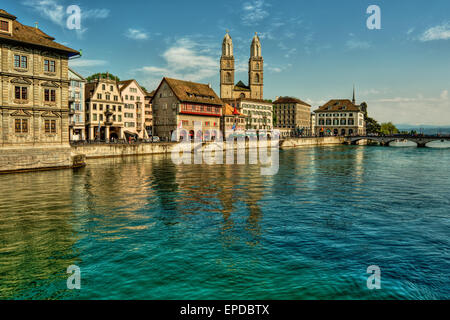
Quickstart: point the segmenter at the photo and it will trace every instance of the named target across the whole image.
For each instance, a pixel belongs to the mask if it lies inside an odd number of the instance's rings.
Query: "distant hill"
[[[450,126],[444,126],[424,125],[417,125],[403,124],[399,124],[395,126],[401,131],[415,131],[419,133],[428,134],[450,134]]]

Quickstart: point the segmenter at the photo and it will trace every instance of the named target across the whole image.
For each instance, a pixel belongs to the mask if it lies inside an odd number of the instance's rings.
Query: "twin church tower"
[[[250,99],[263,100],[263,59],[261,53],[261,45],[259,37],[256,32],[251,44],[250,53],[248,79],[248,86],[241,81],[235,84],[235,61],[233,53],[233,44],[230,36],[227,31],[222,44],[222,54],[220,62],[220,92],[221,98],[226,100],[243,99]]]

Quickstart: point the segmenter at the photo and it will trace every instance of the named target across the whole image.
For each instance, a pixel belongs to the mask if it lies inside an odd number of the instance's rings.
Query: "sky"
[[[70,61],[70,66],[84,76],[107,71],[124,79],[135,79],[148,90],[154,90],[164,76],[211,84],[216,93],[220,93],[219,65],[222,41],[227,29],[233,40],[236,63],[236,81],[248,82],[248,62],[252,38],[257,31],[261,40],[264,62],[264,99],[274,99],[278,96],[293,96],[312,104],[312,111],[330,99],[351,99],[354,84],[357,102],[367,102],[370,116],[381,122],[391,121],[396,124],[427,125],[450,125],[450,0],[421,1],[415,0],[376,1],[354,0],[320,0],[314,1],[292,0],[227,0],[156,1],[50,0],[5,0],[0,7],[17,16],[21,23],[34,26],[36,22],[41,30],[54,37],[56,41],[77,50],[82,49],[82,58]],[[77,5],[81,10],[81,28],[70,30],[67,26],[67,7]],[[380,7],[381,29],[369,29],[366,22],[372,14],[366,11],[371,4]]]

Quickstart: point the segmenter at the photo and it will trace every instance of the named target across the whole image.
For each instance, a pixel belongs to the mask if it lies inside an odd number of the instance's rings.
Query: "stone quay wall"
[[[54,146],[32,147],[10,148],[0,148],[0,173],[8,173],[26,171],[32,171],[67,168],[81,167],[86,165],[86,159],[104,158],[147,155],[158,154],[168,154],[179,144],[170,142],[168,143],[121,144],[87,144],[68,146]],[[315,138],[297,138],[282,140],[278,141],[281,149],[307,146],[328,145],[336,145],[345,143],[345,139],[340,137],[319,137]],[[276,141],[270,141],[258,142],[254,141],[238,142],[234,143],[233,148],[238,149],[251,149],[259,147],[257,146],[265,147],[272,142],[272,147],[276,147]],[[201,148],[204,149],[218,143],[211,142],[202,144]],[[227,150],[229,144],[223,143],[223,150]],[[197,145],[192,142],[191,147],[192,152]]]
[[[11,148],[0,148],[0,174],[8,173],[57,169],[80,167],[85,165],[85,157],[82,155],[73,155],[70,147],[68,144],[66,147],[62,146],[54,147],[33,147]]]

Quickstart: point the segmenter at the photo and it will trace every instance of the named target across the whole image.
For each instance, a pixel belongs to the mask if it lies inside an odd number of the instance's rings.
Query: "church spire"
[[[356,105],[355,92],[355,85],[353,85],[353,97],[352,102],[355,106]]]
[[[228,31],[229,30],[226,30],[226,34],[223,40],[222,49],[222,56],[227,57],[232,57],[233,55],[233,46],[232,39],[229,34]]]
[[[260,40],[258,36],[257,32],[255,32],[255,37],[254,35],[253,40],[251,46],[251,57],[261,57],[261,45]]]

